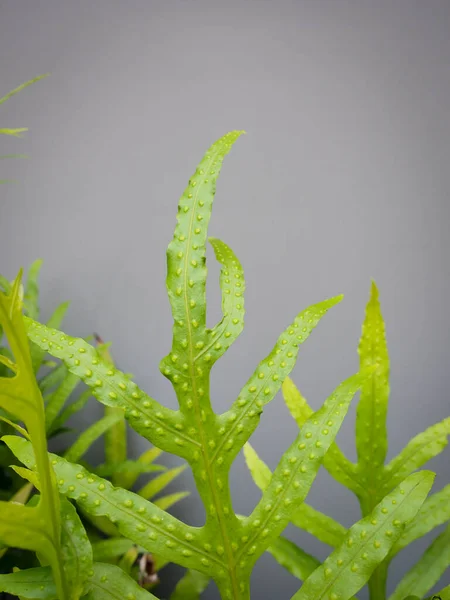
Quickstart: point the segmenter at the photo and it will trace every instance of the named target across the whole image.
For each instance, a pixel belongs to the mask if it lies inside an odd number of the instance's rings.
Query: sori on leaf
[[[232,250],[217,238],[208,238],[220,264],[223,318],[212,329],[206,326],[206,257],[207,230],[218,177],[224,159],[243,132],[234,130],[215,142],[203,157],[181,198],[174,235],[167,251],[167,288],[174,322],[171,352],[161,360],[160,369],[174,387],[180,409],[172,411],[140,389],[131,378],[115,367],[103,353],[82,338],[75,338],[21,314],[18,276],[9,295],[0,295],[1,317],[16,362],[10,365],[17,376],[0,380],[1,404],[24,421],[27,433],[2,438],[23,465],[20,473],[41,491],[37,507],[5,506],[8,516],[0,521],[0,538],[19,547],[25,543],[44,558],[37,577],[49,576],[48,566],[59,598],[106,597],[151,598],[151,593],[137,590],[135,582],[120,570],[115,570],[96,562],[85,544],[86,538],[76,521],[78,561],[65,559],[61,512],[70,500],[91,517],[108,519],[123,536],[149,552],[193,571],[184,581],[196,583],[201,573],[201,589],[208,578],[214,579],[223,600],[248,600],[250,596],[250,576],[255,563],[265,551],[278,552],[281,533],[300,511],[320,467],[331,448],[356,391],[365,390],[379,366],[369,364],[337,386],[320,408],[307,417],[262,491],[261,498],[249,516],[234,514],[229,484],[230,467],[258,425],[264,406],[274,398],[296,363],[299,347],[305,342],[327,312],[341,300],[341,295],[312,305],[295,316],[259,363],[228,410],[221,415],[213,412],[210,394],[211,368],[243,330],[245,281],[242,266]],[[152,444],[189,462],[207,518],[201,528],[188,525],[140,495],[115,485],[67,457],[47,455],[42,398],[34,378],[26,341],[26,334],[33,345],[61,360],[69,372],[85,382],[96,399],[113,410],[121,410],[131,427]],[[322,566],[305,558],[303,583],[294,600],[348,600],[363,586],[392,549],[424,503],[433,481],[433,473],[423,471],[410,474],[367,509],[363,519],[351,527]],[[40,523],[48,535],[43,538]]]

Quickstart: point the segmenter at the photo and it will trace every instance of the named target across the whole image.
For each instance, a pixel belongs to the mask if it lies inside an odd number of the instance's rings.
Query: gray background
[[[299,309],[343,291],[346,301],[332,310],[301,351],[293,377],[316,409],[340,381],[358,369],[357,343],[372,276],[380,287],[392,364],[388,459],[394,456],[414,434],[448,415],[450,378],[449,292],[450,92],[450,1],[343,1],[123,1],[0,0],[0,56],[2,93],[40,72],[53,74],[0,108],[3,126],[30,126],[25,140],[3,139],[1,151],[28,153],[29,161],[1,161],[2,176],[16,177],[20,183],[0,188],[0,271],[10,277],[37,257],[43,257],[42,288],[43,319],[62,299],[72,301],[64,329],[77,336],[97,331],[112,342],[116,360],[148,393],[175,408],[174,393],[157,368],[160,359],[167,353],[171,339],[171,318],[165,290],[165,249],[173,232],[178,198],[208,145],[229,130],[243,128],[248,132],[231,151],[220,179],[210,232],[230,244],[244,264],[248,288],[246,330],[213,371],[214,407],[222,412],[229,406],[254,368]],[[280,396],[265,411],[252,443],[272,469],[297,431]],[[349,527],[360,516],[356,499],[321,471],[308,500]],[[289,599],[299,583],[265,555],[253,571],[252,598]],[[231,473],[235,511],[248,514],[260,496],[240,456]],[[390,590],[432,539],[429,535],[398,557],[391,571]],[[202,524],[203,514],[194,492],[173,511],[192,524]],[[210,324],[219,318],[218,267],[210,259]],[[354,459],[354,406],[337,439],[348,456]],[[428,466],[438,472],[434,490],[442,488],[450,476],[448,450]],[[289,527],[287,534],[322,559],[329,549]],[[93,402],[85,424],[101,413],[101,407]],[[193,485],[187,473],[172,488]],[[132,437],[134,454],[146,445]],[[218,598],[212,585],[205,598]],[[179,464],[175,457],[166,457],[167,464]],[[165,584],[174,585],[169,570]]]

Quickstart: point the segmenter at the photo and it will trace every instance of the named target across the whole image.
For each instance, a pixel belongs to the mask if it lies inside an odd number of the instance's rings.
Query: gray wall
[[[316,409],[340,381],[357,370],[357,343],[372,276],[380,287],[392,363],[389,458],[393,457],[413,435],[449,414],[450,371],[449,298],[450,86],[450,3],[446,0],[348,1],[344,0],[298,1],[122,1],[0,0],[1,91],[6,91],[36,74],[50,71],[52,75],[1,108],[2,124],[31,127],[25,140],[1,139],[2,150],[29,153],[29,161],[1,162],[2,173],[20,181],[0,189],[0,271],[11,277],[38,256],[45,260],[42,277],[43,317],[62,299],[73,301],[64,329],[77,336],[97,331],[112,342],[116,360],[152,395],[174,408],[174,393],[157,368],[171,341],[171,318],[165,290],[165,250],[173,231],[178,197],[208,144],[226,132],[241,127],[248,132],[235,146],[221,174],[210,232],[230,244],[244,264],[248,288],[246,330],[213,372],[214,407],[222,412],[229,406],[254,368],[300,308],[343,291],[346,300],[331,312],[302,349],[293,377]],[[297,431],[280,396],[265,411],[252,443],[272,468]],[[310,502],[348,526],[360,517],[356,500],[321,472],[310,494]],[[299,584],[266,555],[254,571],[252,594],[257,599],[289,598]],[[248,513],[260,497],[240,456],[231,473],[236,512]],[[398,557],[391,572],[390,589],[430,542],[429,536]],[[200,525],[203,517],[195,492],[174,511],[189,522]],[[354,406],[337,439],[349,457],[354,458]],[[219,317],[218,268],[210,261],[210,323]],[[438,472],[434,489],[441,489],[450,478],[448,451],[429,465]],[[323,559],[329,549],[289,527],[289,536]],[[86,422],[102,411],[94,402]],[[146,445],[133,437],[135,454]],[[178,485],[193,486],[188,473]],[[212,585],[206,598],[218,598]]]

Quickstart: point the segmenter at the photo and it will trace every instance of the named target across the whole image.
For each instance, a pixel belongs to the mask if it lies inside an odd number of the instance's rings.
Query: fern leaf
[[[47,322],[48,327],[56,328],[60,327],[69,306],[69,302],[63,302],[57,307]],[[31,350],[32,362],[34,371],[36,374],[44,361],[45,353],[42,349],[37,346],[33,344]]]
[[[292,542],[281,535],[279,538],[275,540],[268,549],[268,552],[274,557],[277,562],[296,578],[303,581],[309,577],[313,571],[318,568],[321,564],[319,560],[305,552]]]
[[[62,557],[64,567],[70,588],[71,598],[78,600],[82,595],[93,565],[93,558],[92,549],[85,530],[75,508],[66,498],[62,498],[61,505],[61,535]]]
[[[184,446],[199,447],[198,441],[185,432],[181,415],[163,406],[140,390],[137,385],[99,356],[95,348],[80,338],[73,338],[57,330],[48,328],[25,317],[29,338],[52,355],[62,360],[70,371],[91,388],[93,396],[105,405],[122,408],[129,423],[137,432],[164,451],[171,452],[180,456],[187,455]],[[177,426],[182,426],[180,431]]]
[[[84,598],[87,600],[123,600],[129,598],[135,600],[158,600],[155,596],[141,587],[128,575],[119,566],[103,563],[94,563],[93,573],[89,581],[89,592]]]
[[[57,596],[56,588],[53,579],[52,572],[50,567],[37,567],[23,570],[19,570],[8,574],[0,574],[0,592],[11,594],[28,600],[56,600]]]
[[[347,459],[340,449],[336,442],[334,441],[324,459],[323,466],[334,479],[351,490],[359,497],[365,495],[365,489],[359,481],[356,466]],[[289,377],[286,377],[282,385],[282,391],[285,402],[290,412],[300,429],[302,428],[306,420],[313,412],[307,401]]]
[[[59,430],[63,427],[70,417],[82,410],[92,395],[91,389],[87,389],[79,395],[79,397],[73,402],[64,408],[57,417],[56,417],[48,431],[48,436],[51,437],[55,432]]]
[[[28,273],[27,282],[25,288],[24,300],[27,306],[27,312],[29,317],[35,319],[39,319],[40,310],[39,307],[39,291],[38,280],[43,261],[40,259],[34,261],[30,267]]]
[[[0,134],[19,138],[22,137],[22,134],[29,130],[27,129],[29,128],[0,128]]]
[[[131,473],[138,476],[145,473],[150,473],[164,471],[167,469],[162,465],[145,464],[138,461],[140,460],[127,460],[122,463],[114,464],[108,463],[104,463],[95,468],[94,472],[101,477],[111,477],[113,473],[122,475]]]
[[[216,258],[222,265],[220,277],[220,285],[222,292],[222,305],[223,319],[212,330],[207,332],[208,339],[205,346],[197,355],[197,359],[210,354],[212,363],[222,356],[243,330],[245,309],[244,304],[245,281],[242,267],[237,257],[227,245],[219,239],[210,237],[209,241],[213,248]]]
[[[70,372],[67,372],[63,380],[56,390],[48,397],[45,410],[46,418],[46,426],[47,432],[50,432],[59,413],[70,396],[74,392],[80,381],[78,376]]]
[[[94,516],[107,517],[117,528],[123,536],[146,548],[148,552],[153,552],[188,568],[202,566],[205,573],[212,574],[223,569],[222,561],[206,551],[198,540],[204,540],[201,529],[188,526],[136,494],[123,489],[113,487],[111,483],[56,455],[49,454],[56,475],[60,493],[76,501],[78,506]],[[3,440],[17,457],[28,467],[32,468],[34,464],[34,456],[30,443],[16,436],[4,436]]]
[[[93,557],[96,562],[106,562],[124,555],[134,544],[132,541],[121,537],[112,538],[101,540],[92,544]],[[139,552],[141,553],[145,552],[145,548],[138,547]]]
[[[162,454],[162,450],[156,447],[151,447],[143,453],[141,455],[136,462],[145,466],[150,465]],[[127,472],[122,474],[122,486],[126,489],[131,489],[136,481],[139,474],[133,471],[132,469]]]
[[[38,380],[38,385],[41,392],[44,397],[48,391],[56,386],[61,384],[67,372],[67,369],[63,362],[55,366],[45,375]]]
[[[402,600],[409,594],[413,593],[422,597],[437,583],[446,570],[450,565],[450,524],[431,544],[419,560],[406,574],[402,579],[388,600]]]
[[[154,478],[142,487],[137,493],[144,498],[149,500],[153,498],[168,485],[185,470],[187,465],[184,465],[168,470],[164,473]]]
[[[298,592],[293,596],[291,600],[320,600],[337,597],[341,600],[347,600],[363,587],[375,569],[384,559],[392,546],[400,536],[405,523],[414,518],[432,486],[434,473],[424,471],[410,476],[397,488],[377,505],[370,514],[351,527],[341,545],[333,551],[320,567],[315,570],[306,580]]]
[[[402,536],[394,546],[391,552],[391,557],[395,556],[399,551],[417,539],[422,537],[437,527],[447,522],[450,522],[450,484],[438,492],[429,496],[420,509],[416,517],[406,528]]]
[[[0,322],[5,333],[16,362],[16,374],[14,378],[0,378],[0,408],[6,410],[16,418],[23,420],[32,441],[27,443],[33,448],[35,457],[33,464],[39,475],[41,487],[41,499],[37,507],[27,507],[17,504],[0,502],[0,537],[6,545],[36,551],[47,560],[52,569],[60,599],[65,600],[70,598],[68,587],[60,558],[61,551],[60,540],[60,516],[59,495],[56,488],[54,474],[49,463],[45,434],[45,418],[43,401],[33,373],[30,352],[22,315],[22,305],[20,289],[20,272],[7,296],[0,292]]]
[[[105,451],[105,457],[106,463],[112,464],[123,463],[127,457],[127,438],[126,423],[123,412],[120,408],[105,406],[105,416],[120,415],[116,423],[105,431],[104,445]],[[93,335],[98,345],[98,353],[113,367],[115,366],[111,355],[107,347],[98,335]],[[124,487],[122,477],[119,472],[113,472],[111,480],[114,485]]]
[[[162,510],[166,511],[170,508],[175,504],[190,495],[189,492],[177,492],[170,494],[166,495],[153,500],[153,503]]]
[[[441,421],[431,426],[411,439],[402,451],[395,457],[391,460],[385,468],[384,477],[381,483],[380,493],[383,494],[389,491],[408,475],[421,467],[425,464],[432,458],[442,452],[448,443],[448,437],[450,434],[450,416]]]
[[[280,389],[283,379],[288,375],[295,365],[299,345],[306,341],[310,334],[330,308],[342,300],[342,296],[338,296],[309,307],[300,313],[294,321],[279,338],[271,352],[259,365],[242,390],[230,410],[219,418],[219,425],[224,429],[219,443],[210,461],[214,462],[224,449],[227,463],[229,466],[235,457],[257,427],[263,406],[272,400]]]
[[[173,383],[179,383],[174,377],[178,374],[178,364],[181,370],[180,378],[185,380],[183,364],[193,365],[194,354],[205,346],[206,315],[206,241],[208,224],[210,219],[217,179],[224,159],[235,142],[243,132],[237,131],[228,134],[213,144],[199,165],[180,201],[174,236],[167,249],[167,288],[174,321],[172,352],[161,363],[161,370]]]
[[[79,462],[80,458],[87,452],[91,445],[109,429],[114,426],[117,422],[123,418],[123,414],[111,414],[105,416],[97,421],[82,433],[80,435],[74,443],[64,454],[65,459],[70,462]]]
[[[347,530],[339,523],[330,517],[314,509],[306,503],[302,503],[291,519],[291,523],[314,536],[321,541],[333,547],[337,546],[341,541]],[[244,454],[247,465],[256,484],[261,490],[265,490],[268,486],[270,482],[272,474],[269,468],[259,457],[256,452],[248,442],[244,447]]]
[[[239,550],[238,556],[246,565],[253,565],[256,560],[281,533],[303,502],[316,476],[325,455],[337,433],[354,395],[361,385],[367,375],[358,373],[342,383],[325,402],[323,406],[309,418],[293,444],[284,454],[273,474],[270,483],[263,493],[260,501],[250,516],[244,520],[244,528],[248,539]]]
[[[4,103],[13,96],[34,83],[48,76],[50,74],[46,74],[40,75],[33,78],[23,83],[18,86],[1,98],[0,99],[0,105]]]
[[[356,444],[358,459],[358,466],[361,474],[360,478],[370,492],[379,488],[380,474],[382,472],[387,451],[387,439],[386,422],[389,394],[389,359],[386,340],[385,327],[378,296],[377,286],[372,281],[371,295],[366,308],[366,314],[362,329],[362,333],[358,350],[361,368],[373,365],[377,366],[370,379],[366,381],[361,391],[361,396],[357,407],[356,428]]]

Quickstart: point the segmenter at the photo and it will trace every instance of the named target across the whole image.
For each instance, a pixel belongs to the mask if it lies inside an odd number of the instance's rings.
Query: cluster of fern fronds
[[[59,329],[66,305],[60,306],[47,323],[42,323],[36,304],[38,262],[32,266],[25,289],[19,273],[12,283],[5,279],[0,297],[0,324],[8,344],[0,356],[0,408],[9,431],[1,438],[14,462],[16,487],[14,497],[0,503],[0,538],[5,548],[21,548],[36,555],[37,565],[0,576],[0,589],[21,597],[67,600],[121,598],[140,600],[156,598],[149,590],[155,570],[170,561],[188,569],[171,599],[197,600],[212,578],[224,600],[249,600],[252,568],[266,551],[302,583],[291,600],[349,600],[368,583],[371,600],[386,600],[387,571],[393,558],[409,544],[439,526],[446,526],[414,567],[404,576],[389,600],[426,596],[450,566],[450,485],[431,494],[435,473],[420,468],[447,445],[450,417],[414,437],[401,453],[385,466],[387,446],[386,422],[389,393],[389,363],[384,324],[375,283],[368,303],[359,348],[360,370],[338,385],[318,411],[313,411],[289,378],[300,348],[327,312],[342,300],[342,295],[315,304],[298,313],[262,359],[228,410],[220,415],[213,411],[210,393],[211,368],[243,331],[245,284],[243,268],[229,245],[207,235],[217,180],[224,159],[243,132],[234,130],[213,143],[199,164],[180,200],[174,235],[167,249],[167,289],[173,317],[172,349],[160,362],[160,371],[173,385],[180,408],[171,410],[139,388],[130,374],[121,372],[113,362],[106,345],[68,335]],[[167,511],[185,493],[153,498],[182,468],[162,472],[137,491],[130,491],[140,474],[156,470],[155,459],[162,452],[172,453],[189,465],[207,516],[203,527],[191,527]],[[249,443],[265,407],[281,389],[299,430],[272,473]],[[332,477],[357,495],[363,516],[349,529],[304,502],[322,464]],[[243,449],[252,476],[261,490],[261,498],[249,516],[235,514],[229,486],[230,466]],[[105,406],[105,413],[62,454],[48,453],[48,438],[64,431],[67,418],[83,407],[90,395]],[[206,245],[209,241],[221,266],[222,318],[213,328],[206,327]],[[334,441],[352,400],[359,390],[356,427],[357,463],[350,462]],[[323,563],[281,535],[289,522],[314,535],[333,549]],[[127,457],[125,421],[152,446],[137,461]],[[88,447],[101,435],[105,435],[105,463],[94,467],[83,460]],[[66,400],[81,380],[87,388],[73,403]],[[441,600],[450,600],[449,586],[440,592]],[[60,362],[48,363],[47,354]],[[41,367],[51,370],[40,376]]]

